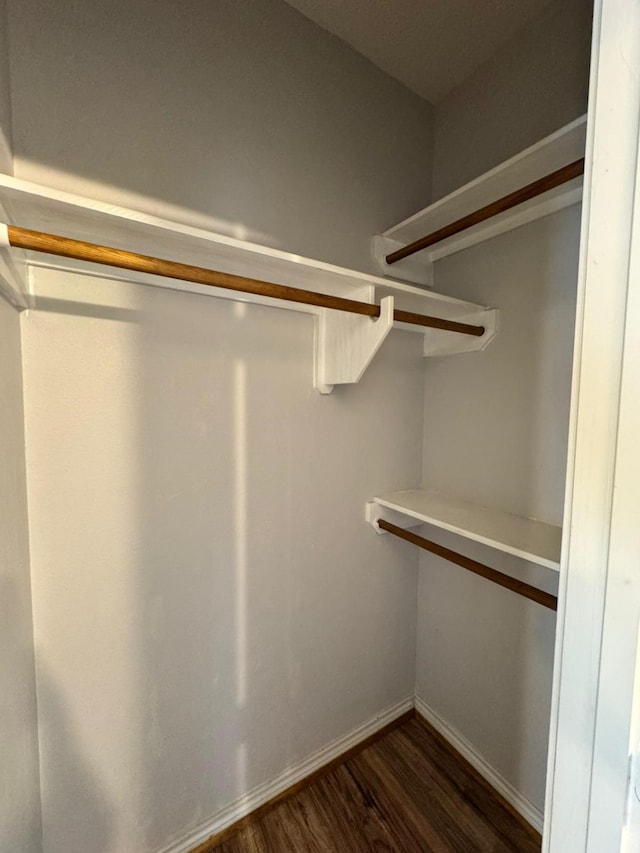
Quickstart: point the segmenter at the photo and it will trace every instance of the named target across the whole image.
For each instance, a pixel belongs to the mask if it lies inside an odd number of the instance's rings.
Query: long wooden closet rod
[[[459,219],[387,255],[385,259],[388,264],[392,264],[405,258],[417,252],[518,205],[577,177],[584,173],[584,158],[581,158]]]
[[[14,247],[142,272],[231,290],[374,317],[380,316],[380,306],[292,287],[221,272],[208,269],[85,242],[10,225],[7,227],[9,243]],[[484,327],[395,309],[393,319],[399,322],[451,331],[479,337],[484,334]]]
[[[377,523],[380,528],[398,537],[451,562],[552,610],[557,610],[557,597],[545,592],[496,570],[427,539],[393,524],[380,518]]]

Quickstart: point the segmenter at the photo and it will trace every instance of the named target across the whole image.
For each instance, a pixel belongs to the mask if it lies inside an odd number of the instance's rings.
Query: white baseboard
[[[360,743],[414,707],[412,696],[378,714],[372,719],[321,749],[303,761],[287,769],[273,779],[258,786],[219,811],[180,839],[163,848],[159,853],[187,853],[212,836],[222,831],[292,786]]]
[[[542,834],[544,818],[543,813],[525,797],[493,767],[486,760],[465,737],[443,719],[425,702],[420,697],[415,696],[415,710],[432,725],[460,755],[464,757],[478,772],[533,828]]]
[[[321,749],[303,761],[288,768],[275,778],[256,787],[216,813],[180,839],[163,848],[157,853],[187,853],[212,836],[222,831],[363,741],[413,708],[431,724],[486,780],[528,823],[541,833],[543,826],[543,814],[480,755],[472,744],[454,728],[445,721],[418,696],[408,698],[378,714],[372,719]]]

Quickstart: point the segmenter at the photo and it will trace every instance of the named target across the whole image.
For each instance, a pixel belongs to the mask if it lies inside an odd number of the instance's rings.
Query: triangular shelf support
[[[380,316],[375,320],[369,317],[322,308],[318,318],[315,346],[315,373],[314,386],[323,394],[330,394],[336,384],[357,383],[393,327],[394,296],[386,296],[380,302]],[[363,289],[363,301],[374,303],[374,288],[368,286]]]

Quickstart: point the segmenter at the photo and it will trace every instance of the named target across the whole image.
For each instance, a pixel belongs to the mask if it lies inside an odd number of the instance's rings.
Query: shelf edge
[[[543,556],[524,549],[466,529],[454,524],[406,507],[401,504],[380,496],[374,498],[373,502],[393,512],[412,519],[418,523],[431,525],[503,552],[554,571],[560,571],[560,560],[555,561]],[[530,519],[521,519],[533,523],[560,530],[558,527]],[[509,512],[503,515],[510,516]],[[521,517],[513,516],[520,519]]]

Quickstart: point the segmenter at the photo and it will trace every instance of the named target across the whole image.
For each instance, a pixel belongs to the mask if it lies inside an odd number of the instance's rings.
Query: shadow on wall
[[[56,817],[54,827],[48,825],[45,818],[44,829],[47,849],[104,853],[113,849],[113,839],[115,827],[115,808],[90,759],[91,752],[81,742],[70,711],[67,707],[62,693],[48,673],[43,653],[39,651],[38,672],[38,712],[40,735],[42,777],[46,786],[43,791],[47,804],[47,813]]]
[[[12,776],[4,782],[8,787],[0,797],[3,813],[0,817],[0,848],[8,853],[22,851],[26,842],[29,850],[39,850],[42,836],[40,819],[39,790],[35,789],[33,772],[37,774],[37,750],[28,748],[37,737],[35,711],[25,700],[21,707],[10,707],[9,702],[20,702],[23,693],[30,691],[25,673],[32,672],[33,656],[31,647],[26,644],[16,645],[16,641],[24,632],[24,625],[17,623],[24,608],[14,582],[3,577],[0,581],[0,598],[4,614],[0,622],[0,682],[2,686],[1,719],[3,726],[11,725],[17,710],[21,729],[13,731],[11,739],[3,737],[2,764],[3,775],[12,767]],[[39,725],[41,734],[43,777],[51,782],[47,794],[49,807],[57,814],[65,814],[65,820],[57,823],[57,837],[50,840],[60,845],[52,849],[84,850],[102,853],[110,849],[113,820],[113,810],[98,776],[87,759],[61,692],[55,685],[39,657],[38,692]],[[66,838],[65,826],[71,830]]]
[[[46,4],[14,1],[10,10],[15,176],[252,241],[346,265],[370,265],[370,236],[425,204],[431,180],[423,159],[431,144],[431,106],[281,0],[192,0],[184,6],[160,0],[86,2],[77,7],[57,0]]]
[[[42,452],[62,465],[49,483],[62,500],[40,508],[46,551],[34,546],[38,629],[47,642],[38,653],[38,691],[46,849],[99,853],[151,853],[199,826],[270,775],[290,752],[290,727],[274,709],[290,708],[291,665],[279,665],[297,647],[292,632],[295,559],[287,552],[290,535],[268,535],[280,516],[289,526],[294,505],[290,492],[289,426],[276,424],[289,381],[306,388],[310,378],[298,352],[309,347],[311,319],[281,311],[279,345],[263,309],[197,296],[92,279],[91,305],[77,280],[57,271],[38,285],[36,322],[46,327],[47,348],[55,337],[59,359],[42,365],[44,385],[65,388],[42,425],[47,436]],[[270,409],[261,394],[272,371],[288,375],[269,395]],[[250,503],[265,503],[265,489],[273,499],[257,520]],[[67,697],[51,673],[58,667],[66,683]],[[32,470],[40,470],[36,449]],[[256,456],[268,470],[263,477]]]
[[[139,445],[136,460],[139,567],[134,580],[138,612],[136,650],[139,660],[143,752],[137,757],[144,778],[142,814],[157,814],[144,837],[145,850],[156,850],[185,828],[194,829],[273,774],[284,755],[295,760],[288,747],[289,726],[276,709],[295,707],[286,700],[291,683],[282,664],[296,644],[291,632],[295,567],[288,553],[291,534],[273,535],[280,525],[288,526],[292,507],[287,472],[288,426],[279,422],[277,411],[286,406],[287,382],[283,376],[280,391],[271,384],[270,406],[253,410],[269,372],[292,375],[297,385],[308,380],[300,366],[299,347],[309,347],[309,322],[295,313],[283,312],[280,344],[274,343],[272,323],[260,324],[265,312],[239,303],[219,302],[213,310],[194,310],[195,301],[210,309],[208,298],[157,291],[145,303],[145,320],[139,328],[140,406],[136,420]],[[260,452],[265,443],[272,452]]]
[[[39,847],[41,835],[39,800],[37,781],[37,739],[34,686],[33,681],[33,650],[24,637],[29,636],[22,621],[27,603],[15,580],[7,575],[3,566],[3,574],[0,578],[0,837],[0,850],[10,852],[26,849],[35,851]]]
[[[381,481],[401,485],[417,470],[420,450],[422,366],[419,336],[403,334],[386,342],[388,359],[378,359],[359,384],[323,397],[312,389],[312,316],[93,277],[89,280],[58,270],[36,269],[34,279],[38,311],[31,314],[24,339],[26,406],[36,634],[41,638],[43,808],[49,849],[80,853],[166,853],[184,848],[185,838],[225,818],[253,792],[375,714],[407,697],[412,685],[415,570],[407,574],[405,558],[374,535],[361,517],[361,505]],[[371,448],[390,445],[381,464],[371,465]]]

